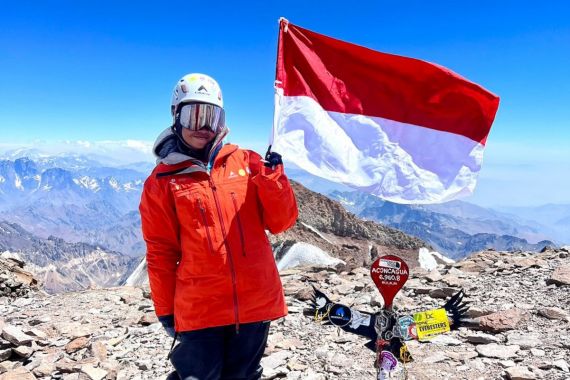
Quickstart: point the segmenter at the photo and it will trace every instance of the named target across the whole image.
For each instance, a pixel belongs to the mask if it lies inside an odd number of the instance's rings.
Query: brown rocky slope
[[[375,222],[362,220],[346,210],[341,204],[313,191],[309,190],[300,184],[292,181],[292,185],[298,203],[299,217],[295,226],[284,233],[270,237],[278,260],[287,253],[287,249],[297,242],[304,242],[320,248],[334,257],[345,260],[347,269],[371,265],[373,257],[388,253],[397,254],[406,259],[413,268],[417,265],[417,255],[419,248],[430,246],[421,240],[410,236],[398,230]]]

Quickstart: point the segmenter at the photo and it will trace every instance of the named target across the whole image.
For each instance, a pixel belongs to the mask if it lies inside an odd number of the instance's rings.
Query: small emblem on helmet
[[[204,85],[202,85],[198,88],[197,92],[203,92],[208,93],[208,92]]]
[[[181,84],[181,85],[180,87],[183,92],[186,93],[188,92],[187,88],[185,84]]]

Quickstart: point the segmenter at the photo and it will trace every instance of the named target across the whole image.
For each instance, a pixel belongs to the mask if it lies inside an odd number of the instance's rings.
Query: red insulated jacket
[[[171,166],[160,162],[145,182],[140,207],[143,235],[147,245],[147,265],[153,302],[157,316],[174,314],[176,331],[188,331],[212,327],[277,319],[287,314],[283,290],[271,248],[265,230],[276,233],[286,230],[295,223],[298,213],[295,197],[281,165],[274,170],[265,167],[257,153],[226,144],[219,150],[210,170],[195,160],[187,160]]]

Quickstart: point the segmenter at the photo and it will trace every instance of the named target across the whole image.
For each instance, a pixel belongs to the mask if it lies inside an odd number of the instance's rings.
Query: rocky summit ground
[[[455,264],[440,265],[430,272],[415,267],[406,285],[396,298],[395,304],[403,314],[442,306],[446,297],[461,288],[465,289],[473,317],[478,324],[447,333],[427,343],[409,342],[409,348],[415,360],[399,370],[394,378],[425,379],[570,379],[570,255],[567,249],[548,249],[539,254],[483,251]],[[172,342],[157,323],[147,289],[123,287],[53,295],[38,292],[12,293],[0,298],[0,380],[57,379],[73,380],[86,379],[164,379],[171,367],[165,357]],[[372,283],[367,269],[361,268],[339,273],[332,269],[310,267],[289,269],[281,273],[290,313],[286,318],[272,324],[266,355],[262,361],[265,379],[375,379],[374,354],[363,347],[364,339],[329,326],[324,326],[303,315],[314,284],[335,300],[362,310],[375,311],[381,307],[382,299]]]

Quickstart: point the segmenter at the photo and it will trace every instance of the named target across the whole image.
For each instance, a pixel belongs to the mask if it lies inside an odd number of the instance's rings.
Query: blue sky
[[[274,70],[278,19],[280,15],[305,28],[382,51],[423,59],[441,64],[478,83],[501,97],[501,104],[488,141],[484,165],[475,197],[467,200],[486,205],[528,205],[552,202],[570,203],[570,21],[570,6],[564,1],[537,2],[525,7],[520,1],[436,2],[414,1],[403,2],[371,1],[349,2],[332,1],[244,2],[124,2],[31,1],[4,4],[0,18],[0,144],[21,144],[40,139],[46,144],[60,140],[151,140],[170,123],[169,109],[170,93],[178,78],[189,72],[205,72],[218,80],[224,93],[228,122],[232,130],[231,140],[260,151],[265,147],[272,123]]]

